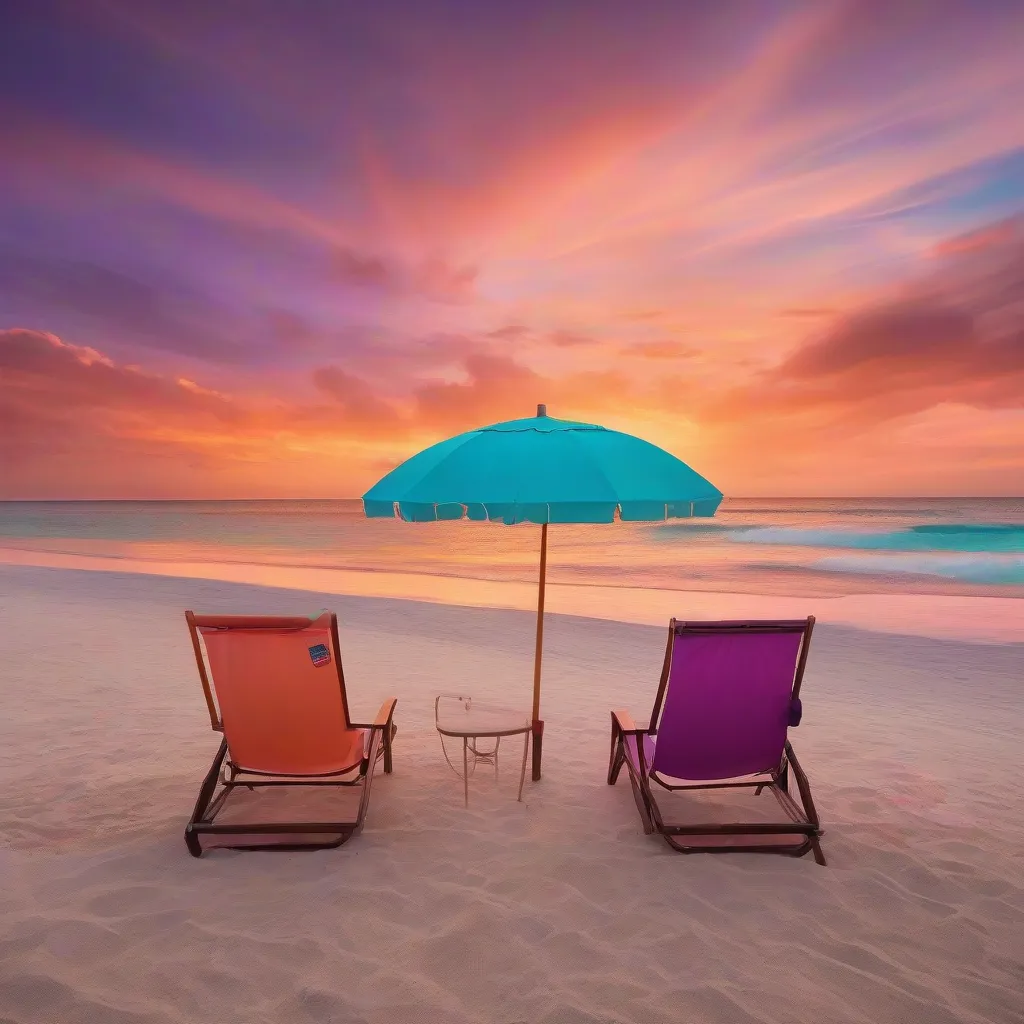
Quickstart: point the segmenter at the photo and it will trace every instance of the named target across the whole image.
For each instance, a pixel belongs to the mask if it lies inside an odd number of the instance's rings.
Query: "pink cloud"
[[[934,247],[934,254],[940,258],[992,248],[1000,248],[1022,238],[1021,217],[1011,217],[990,225],[942,241]]]
[[[341,248],[334,254],[333,265],[335,277],[340,283],[375,289],[391,295],[416,295],[442,302],[466,302],[473,298],[478,269],[471,266],[454,266],[438,257],[429,257],[408,266],[398,261],[355,251],[350,248]]]

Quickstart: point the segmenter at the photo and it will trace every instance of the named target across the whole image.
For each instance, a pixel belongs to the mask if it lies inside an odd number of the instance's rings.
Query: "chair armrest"
[[[382,704],[375,719],[372,723],[360,723],[352,722],[350,727],[362,729],[385,728],[393,715],[395,707],[397,703],[397,698],[393,697],[389,697]]]
[[[379,728],[383,728],[387,726],[392,718],[397,701],[396,697],[389,697],[383,702],[373,723],[373,727]]]
[[[613,718],[619,730],[624,733],[637,734],[646,732],[648,729],[638,727],[629,711],[625,709],[617,709],[612,711]]]

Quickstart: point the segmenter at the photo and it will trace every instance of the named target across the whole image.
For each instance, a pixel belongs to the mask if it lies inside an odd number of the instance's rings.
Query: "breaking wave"
[[[868,574],[875,576],[934,576],[968,583],[994,585],[1024,585],[1024,558],[964,555],[924,555],[891,554],[883,556],[857,555],[837,555],[816,560],[813,564],[816,569],[845,573]]]
[[[740,543],[819,547],[849,549],[918,552],[957,552],[1024,553],[1024,524],[950,524],[917,525],[893,531],[869,531],[775,527],[757,527],[731,530],[726,535],[730,541]]]

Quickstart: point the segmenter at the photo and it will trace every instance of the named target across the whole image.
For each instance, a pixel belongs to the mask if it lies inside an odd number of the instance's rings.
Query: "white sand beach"
[[[812,600],[802,612],[820,615],[804,686],[804,721],[791,737],[809,775],[824,828],[825,869],[808,857],[680,855],[642,829],[624,772],[615,788],[605,785],[610,708],[624,705],[643,718],[652,700],[665,644],[663,627],[556,615],[547,620],[545,664],[545,775],[516,802],[513,756],[497,782],[485,768],[473,778],[468,810],[433,729],[433,696],[454,691],[528,707],[534,638],[532,615],[523,611],[316,593],[170,576],[2,565],[0,580],[0,1021],[16,1024],[282,1023],[401,1024],[664,1022],[993,1022],[1024,1021],[1024,792],[1018,782],[1024,709],[1024,645],[876,633],[832,624]],[[398,696],[394,775],[377,777],[365,831],[339,850],[309,853],[214,852],[194,861],[181,833],[217,744],[206,714],[183,614],[185,610],[305,614],[324,606],[338,611],[350,701],[357,716],[371,716],[386,695]]]

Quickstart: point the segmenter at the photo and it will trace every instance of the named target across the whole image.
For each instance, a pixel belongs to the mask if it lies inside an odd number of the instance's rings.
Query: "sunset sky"
[[[0,15],[0,498],[357,496],[402,458],[449,434],[535,410],[637,432],[677,454],[730,495],[1022,495],[1024,487],[1024,3],[656,2],[245,0],[12,0]]]

